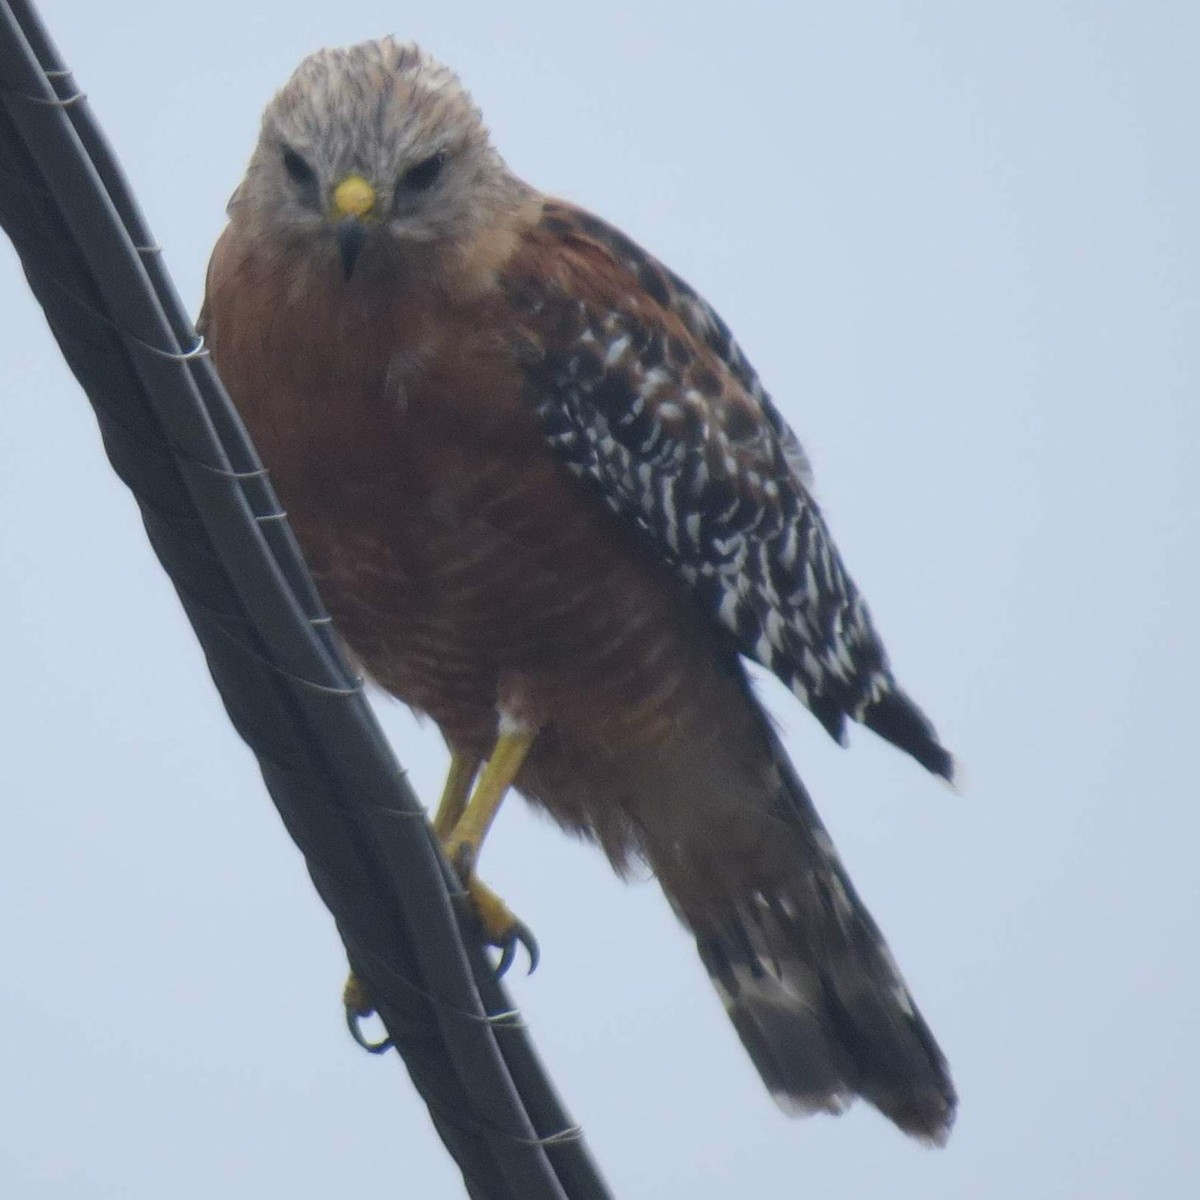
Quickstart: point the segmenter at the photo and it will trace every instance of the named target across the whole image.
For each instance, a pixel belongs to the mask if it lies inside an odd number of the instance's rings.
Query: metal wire
[[[523,1025],[470,930],[460,891],[340,649],[265,473],[167,275],[161,256],[91,111],[28,2],[0,0],[0,222],[11,237],[62,350],[95,407],[110,461],[136,495],[152,545],[175,583],[233,723],[254,751],[283,820],[305,856],[314,884],[335,918],[348,953],[475,1200],[607,1200],[609,1194],[577,1127],[559,1103]]]

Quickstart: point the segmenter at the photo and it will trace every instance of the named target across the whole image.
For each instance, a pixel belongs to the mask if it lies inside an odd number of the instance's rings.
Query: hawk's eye
[[[418,191],[427,189],[435,183],[439,176],[446,159],[445,152],[439,152],[419,162],[404,173],[401,179],[401,183],[404,188]]]
[[[306,200],[315,200],[317,196],[318,184],[316,173],[307,161],[300,155],[290,148],[285,148],[283,152],[283,164],[289,176],[298,187],[302,197]]]

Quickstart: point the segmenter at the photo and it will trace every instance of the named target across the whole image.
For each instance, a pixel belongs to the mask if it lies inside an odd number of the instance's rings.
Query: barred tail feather
[[[914,1003],[879,930],[851,884],[805,790],[775,738],[773,742],[780,790],[779,808],[786,812],[800,848],[792,873],[726,904],[724,909],[682,914],[695,933],[700,954],[741,1038],[768,1088],[787,1112],[841,1111],[858,1095],[868,1100],[905,1132],[933,1144],[944,1144],[955,1117],[956,1095],[943,1054]]]

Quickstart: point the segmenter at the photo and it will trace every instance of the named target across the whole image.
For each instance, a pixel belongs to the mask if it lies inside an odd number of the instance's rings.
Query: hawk
[[[601,847],[618,871],[645,862],[688,930],[756,1067],[785,1110],[839,1112],[859,1094],[916,1138],[944,1142],[957,1104],[946,1063],[748,681],[743,658],[769,667],[840,741],[848,718],[866,725],[948,780],[955,767],[927,719],[897,684],[865,603],[845,569],[812,494],[809,462],[722,320],[688,285],[604,220],[538,192],[507,169],[458,77],[414,45],[387,38],[309,56],[267,107],[256,148],[211,261],[203,323],[214,360],[263,457],[340,634],[366,674],[437,723],[451,751],[451,769],[433,827],[473,897],[485,937],[511,955],[518,941],[535,953],[529,932],[474,873],[482,839],[510,787]]]

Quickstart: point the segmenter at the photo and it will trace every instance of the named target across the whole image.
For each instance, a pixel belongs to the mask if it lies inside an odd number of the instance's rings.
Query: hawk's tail
[[[694,933],[703,960],[750,1055],[775,1099],[788,1112],[840,1111],[860,1094],[909,1134],[937,1145],[945,1142],[955,1117],[956,1095],[944,1057],[910,995],[880,931],[856,893],[803,786],[774,734],[769,731],[779,792],[772,837],[791,844],[783,860],[794,865],[747,889],[738,898],[692,911],[676,902]]]

